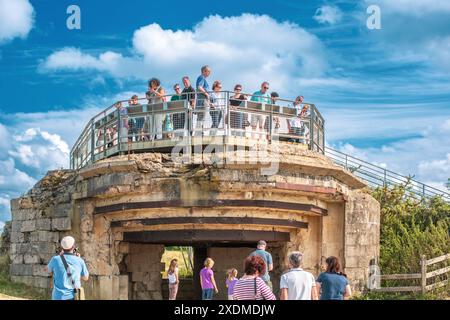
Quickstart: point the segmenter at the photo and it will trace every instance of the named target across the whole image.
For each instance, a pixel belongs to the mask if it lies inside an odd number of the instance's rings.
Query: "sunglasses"
[[[241,91],[243,89],[241,88],[235,88],[235,91]]]
[[[265,89],[269,89],[269,87],[262,87]]]
[[[176,88],[174,89],[176,90],[180,90],[180,88],[178,87]]]

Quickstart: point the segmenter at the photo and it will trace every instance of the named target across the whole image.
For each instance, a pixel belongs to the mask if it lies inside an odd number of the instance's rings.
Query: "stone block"
[[[12,199],[10,202],[11,211],[14,211],[20,209],[20,198],[16,198],[18,199]],[[14,218],[13,219],[14,221]]]
[[[10,272],[11,276],[31,276],[33,272],[33,266],[28,264],[11,264],[10,267]]]
[[[51,216],[56,217],[70,217],[72,213],[72,205],[69,203],[62,203],[64,204],[59,204],[53,207],[52,214]]]
[[[52,220],[52,230],[66,231],[71,230],[71,219],[69,218],[55,218],[53,219]]]
[[[50,287],[51,278],[47,277],[49,276],[42,277],[44,276],[34,276],[32,280],[32,286],[35,287],[45,289]]]
[[[23,233],[21,232],[13,231],[12,233],[11,231],[10,241],[14,243],[21,243],[25,242],[25,238]]]
[[[12,264],[22,264],[24,263],[24,259],[23,255],[19,254],[11,254],[10,257]]]
[[[37,254],[25,254],[24,257],[24,263],[27,264],[39,264],[40,262],[40,256]]]
[[[23,232],[31,232],[36,230],[36,221],[34,220],[25,220],[27,221],[23,221],[22,224],[20,231]]]
[[[113,283],[112,276],[98,276],[97,280],[98,286],[98,291],[99,299],[104,300],[109,300],[113,299]]]
[[[23,254],[30,253],[32,247],[30,243],[19,243],[21,244],[16,244],[16,246],[13,246],[15,244],[12,244],[12,249],[14,252],[15,253]]]
[[[132,272],[132,282],[140,282],[144,281],[145,277],[145,273],[143,272]]]
[[[11,276],[11,279],[13,282],[22,283],[26,285],[31,286],[33,285],[33,277],[31,276]]]
[[[40,230],[47,231],[51,230],[52,225],[51,223],[51,219],[47,218],[36,219],[36,230]]]
[[[120,275],[119,277],[118,275],[119,281],[119,300],[128,300],[129,298],[129,291],[128,293],[129,285],[129,279],[128,275]]]
[[[22,225],[22,221],[14,220],[14,212],[13,215],[13,219],[11,227],[11,231],[14,232],[20,232],[21,230]]]
[[[34,264],[36,265],[32,265],[32,275],[34,276],[47,277],[49,276],[49,272],[47,272],[46,267],[48,265],[44,264]]]
[[[48,264],[50,261],[52,257],[56,255],[56,253],[42,253],[40,254],[39,254],[41,261],[41,263]]]
[[[22,209],[29,209],[34,207],[34,202],[33,204],[32,198],[27,196],[28,197],[22,197],[18,199],[19,201],[19,208]]]
[[[45,254],[43,253],[51,254],[55,254],[58,246],[57,243],[41,242],[40,242],[36,244],[33,244],[33,252],[35,252],[38,254]]]
[[[59,241],[59,235],[57,232],[43,231],[37,231],[33,232],[36,233],[38,237],[38,242],[45,242],[58,243]]]
[[[64,204],[65,203],[69,203],[71,200],[71,196],[69,192],[65,192],[67,193],[63,193],[58,196],[56,200],[56,203]]]

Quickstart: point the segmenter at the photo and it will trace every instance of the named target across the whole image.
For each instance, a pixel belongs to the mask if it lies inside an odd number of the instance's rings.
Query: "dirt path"
[[[3,294],[0,293],[0,300],[27,300],[29,299],[20,298],[7,295]]]

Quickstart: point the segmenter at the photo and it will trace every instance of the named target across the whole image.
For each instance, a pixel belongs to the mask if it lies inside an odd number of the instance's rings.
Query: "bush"
[[[450,252],[450,204],[446,202],[440,197],[416,199],[409,194],[409,183],[389,188],[378,188],[373,191],[373,195],[381,204],[380,257],[379,264],[382,274],[421,273],[420,260],[422,255],[429,259],[446,254]],[[361,299],[433,299],[448,296],[448,286],[433,293],[422,294],[404,294],[372,293],[366,295]],[[420,280],[391,280],[381,284],[385,286],[420,286]],[[433,269],[445,267],[449,262],[443,262],[432,266]],[[440,280],[442,280],[447,276],[443,275]]]

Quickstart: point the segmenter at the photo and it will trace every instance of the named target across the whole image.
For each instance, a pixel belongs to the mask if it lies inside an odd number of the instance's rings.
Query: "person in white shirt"
[[[289,263],[289,271],[285,273],[281,276],[280,283],[280,300],[318,300],[316,288],[315,279],[313,275],[309,272],[305,271],[300,267],[302,262],[302,253],[298,252],[293,252],[288,255]]]
[[[179,280],[178,263],[177,259],[172,259],[168,270],[169,291],[169,300],[176,300],[176,298],[178,290]]]

